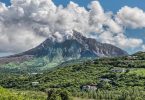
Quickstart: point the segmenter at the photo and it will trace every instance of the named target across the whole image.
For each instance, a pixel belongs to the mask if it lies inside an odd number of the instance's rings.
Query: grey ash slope
[[[59,58],[60,57],[65,60],[72,59],[86,58],[103,57],[109,57],[122,56],[127,55],[129,54],[125,51],[121,49],[110,44],[105,44],[98,42],[94,39],[90,38],[87,38],[83,36],[78,32],[74,31],[73,35],[71,39],[68,39],[62,42],[58,42],[51,40],[53,39],[48,39],[38,46],[37,47],[23,53],[16,55],[19,56],[28,55],[32,55],[36,57],[39,57],[48,56],[50,60],[51,60],[57,57]]]
[[[69,39],[64,40],[66,41],[61,42],[53,41],[52,39],[48,39],[46,40],[38,46],[32,49],[22,53],[14,55],[8,57],[0,58],[0,64],[12,62],[16,62],[20,63],[24,61],[28,61],[34,58],[35,56],[35,58],[39,57],[43,57],[47,56],[48,57],[50,62],[56,60],[65,61],[78,59],[87,58],[105,57],[110,57],[123,56],[128,55],[128,53],[121,49],[110,44],[105,44],[98,42],[94,39],[90,38],[87,38],[83,36],[78,32],[74,31],[73,34],[73,36]]]

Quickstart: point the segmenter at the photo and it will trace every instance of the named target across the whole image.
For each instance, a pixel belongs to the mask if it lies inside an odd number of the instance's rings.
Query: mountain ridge
[[[106,49],[107,52],[109,45],[111,50],[112,48],[112,50],[114,49],[119,51],[120,49],[120,55],[118,52],[118,54],[116,53],[116,56],[121,55],[121,56],[123,55],[127,55],[129,54],[125,51],[117,47],[110,44],[105,43],[101,43],[97,41],[96,40],[91,38],[87,38],[80,33],[76,31],[75,32],[74,30],[73,35],[71,39],[68,39],[62,42],[58,42],[54,41],[54,42],[50,39],[49,38],[42,43],[37,47],[25,52],[19,55],[21,55],[30,54],[38,56],[39,56],[41,55],[34,54],[35,49],[42,49],[42,48],[46,49],[46,47],[49,47],[54,46],[54,47],[58,45],[60,45],[64,47],[67,47],[69,43],[67,42],[74,42],[74,45],[77,41],[79,46],[80,45],[84,47],[81,49],[85,50],[83,49],[88,50],[86,49],[91,50],[97,49],[95,48],[98,47],[98,49],[101,48],[101,45],[103,49],[101,50],[105,49],[104,51],[98,51],[99,53],[103,52],[101,53],[105,52]],[[111,56],[115,56],[115,54],[111,53],[113,54],[110,54]],[[109,53],[108,55],[109,57]]]
[[[52,61],[53,61],[54,58],[57,58],[61,60],[66,61],[75,59],[88,58],[106,57],[108,57],[125,56],[129,54],[125,51],[117,47],[110,44],[102,43],[99,42],[94,39],[90,38],[88,38],[84,36],[80,33],[76,31],[73,31],[73,33],[72,37],[61,42],[55,41],[54,41],[50,38],[47,39],[42,43],[36,47],[22,53],[21,53],[14,55],[6,57],[0,59],[0,63],[2,62],[4,58],[7,59],[7,62],[11,61],[11,58],[18,58],[13,60],[19,60],[19,58],[23,57],[25,57],[21,60],[28,60],[32,59],[34,57],[39,57],[48,56],[49,60]],[[30,55],[30,59],[29,58]],[[25,59],[26,58],[28,59]]]

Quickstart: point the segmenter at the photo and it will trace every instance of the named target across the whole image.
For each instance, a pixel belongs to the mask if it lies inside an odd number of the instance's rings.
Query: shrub
[[[51,90],[49,91],[48,92],[48,96],[47,100],[71,100],[69,92],[65,90]]]

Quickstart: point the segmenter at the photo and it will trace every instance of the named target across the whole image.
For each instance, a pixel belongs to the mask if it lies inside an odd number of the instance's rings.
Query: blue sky
[[[145,12],[145,0],[99,0],[100,2],[100,3],[106,12],[107,11],[112,11],[115,15],[119,10],[120,9],[125,6],[133,7],[137,7],[141,9]],[[143,29],[127,29],[125,33],[127,37],[136,38],[141,38],[144,42],[145,44],[145,28],[141,28]],[[78,6],[83,6],[87,8],[87,5],[92,1],[94,0],[70,0],[78,4],[80,5]],[[53,0],[53,1],[56,5],[60,5],[60,4],[64,6],[65,6],[71,1],[69,0]],[[6,4],[7,6],[10,5],[10,0],[0,0],[0,2],[2,2]],[[135,50],[131,51],[131,50],[127,52],[133,53],[134,51]],[[5,54],[2,54],[3,55],[7,55],[7,53],[3,53]],[[1,56],[1,53],[0,55]]]
[[[145,0],[100,0],[101,5],[103,6],[105,10],[109,10],[110,12],[110,10],[114,12],[118,11],[120,8],[126,5],[127,5],[131,7],[138,7],[145,10]],[[82,6],[87,6],[88,4],[88,2],[89,4],[91,0],[71,0],[77,3]],[[60,4],[67,5],[68,4],[70,0],[54,0],[55,4],[59,5]]]
[[[144,10],[145,12],[145,0],[100,0],[101,5],[103,6],[105,10],[109,10],[110,12],[110,10],[114,12],[116,12],[122,7],[126,5],[132,7],[138,7]],[[72,1],[79,4],[81,6],[85,6],[86,7],[90,2],[91,1],[93,0],[70,0]],[[54,1],[56,5],[60,5],[61,4],[65,6],[71,1],[69,0],[52,0]],[[0,0],[0,1],[5,3],[9,5],[10,4],[10,0]]]

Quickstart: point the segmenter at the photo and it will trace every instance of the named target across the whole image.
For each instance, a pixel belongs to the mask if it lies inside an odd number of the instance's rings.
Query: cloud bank
[[[117,46],[125,50],[130,50],[138,48],[144,48],[143,40],[141,39],[134,38],[128,37],[124,34],[126,28],[144,28],[145,26],[145,12],[142,10],[138,8],[133,8],[126,6],[121,8],[117,13],[118,14],[113,14],[111,11],[106,13],[100,4],[99,1],[93,1],[88,5],[88,9],[81,7],[77,4],[73,2],[71,2],[66,6],[68,7],[63,7],[62,5],[58,6],[55,5],[52,0],[11,0],[11,5],[7,7],[4,3],[0,3],[0,51],[3,52],[15,52],[13,53],[21,52],[27,50],[36,46],[46,39],[47,38],[51,38],[58,37],[54,39],[56,39],[61,41],[62,40],[67,37],[67,36],[72,35],[72,30],[75,30],[80,32],[84,35],[88,37],[92,37],[101,42],[105,43],[109,43]]]

